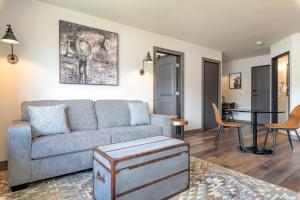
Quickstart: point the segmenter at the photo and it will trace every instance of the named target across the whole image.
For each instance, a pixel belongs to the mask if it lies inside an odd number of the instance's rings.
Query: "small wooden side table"
[[[183,119],[173,119],[172,121],[172,125],[176,127],[176,136],[179,131],[180,136],[180,139],[184,140],[184,126],[187,125],[188,125],[188,121]]]

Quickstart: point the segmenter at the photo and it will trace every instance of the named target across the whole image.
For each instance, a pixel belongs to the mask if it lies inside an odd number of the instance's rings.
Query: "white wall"
[[[271,46],[271,59],[277,56],[287,52],[290,52],[290,104],[291,102],[290,108],[293,109],[296,105],[300,104],[300,81],[299,76],[300,70],[299,65],[300,67],[300,33],[298,33],[289,36],[276,43]]]
[[[290,51],[291,51],[292,45],[292,38],[293,37],[289,36],[285,38],[272,45],[271,45],[270,50],[270,54],[271,60],[272,58],[287,52]]]
[[[11,65],[7,63],[6,56],[9,52],[9,46],[2,43],[0,45],[0,92],[1,96],[0,111],[0,161],[7,160],[6,133],[7,129],[12,120],[18,118],[20,114],[20,103],[25,100],[52,99],[113,99],[117,98],[126,99],[138,99],[149,102],[151,110],[152,108],[153,94],[153,83],[152,66],[148,65],[144,76],[140,76],[138,71],[142,66],[142,61],[147,51],[152,51],[153,46],[157,46],[184,52],[185,56],[185,117],[189,122],[188,129],[192,129],[201,128],[202,124],[201,115],[202,111],[201,109],[202,57],[221,60],[222,56],[220,51],[215,50],[195,45],[168,37],[156,34],[88,15],[38,2],[30,0],[0,0],[0,34],[5,34],[5,24],[12,24],[14,32],[20,42],[19,46],[15,46],[15,51],[21,61],[16,65]],[[58,29],[58,21],[60,19],[88,26],[94,27],[119,33],[119,86],[98,86],[76,85],[67,85],[59,84]]]
[[[251,67],[256,66],[263,65],[267,65],[271,64],[271,60],[272,58],[287,52],[290,52],[290,93],[291,109],[300,104],[300,81],[299,77],[300,71],[300,33],[296,33],[285,38],[270,46],[270,55],[267,55],[249,58],[241,59],[223,63],[223,73],[222,82],[223,86],[222,91],[222,95],[225,96],[227,101],[236,101],[238,108],[251,108]],[[242,72],[242,89],[238,90],[230,90],[228,80],[228,73]],[[245,113],[238,113],[235,117],[241,120],[251,120],[250,115]]]
[[[300,33],[298,33],[292,35],[292,44],[290,60],[291,60],[290,74],[291,92],[290,90],[291,100],[290,98],[291,105],[291,109],[292,109],[298,105],[300,104],[300,77],[299,79],[300,71]]]
[[[291,110],[295,107],[300,104],[300,80],[299,76],[300,72],[300,33],[296,33],[287,37],[276,43],[271,46],[271,58],[272,58],[287,52],[290,52],[290,110]],[[294,134],[293,131],[292,134]]]
[[[222,92],[222,96],[225,96],[226,101],[231,102],[235,102],[237,108],[246,109],[251,109],[251,68],[255,66],[270,65],[270,55],[262,55],[264,56],[259,56],[235,60],[223,63],[223,72],[222,81],[223,87]],[[229,73],[235,73],[237,72],[241,72],[242,84],[240,89],[229,89]],[[235,113],[235,118],[239,120],[243,120],[250,121],[252,116],[248,113]]]

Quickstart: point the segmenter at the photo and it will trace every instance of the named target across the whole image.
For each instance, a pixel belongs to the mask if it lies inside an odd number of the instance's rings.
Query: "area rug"
[[[245,200],[273,200],[280,199],[293,200],[300,199],[300,196],[296,193],[289,190],[257,179],[223,167],[192,157],[191,160],[191,178],[190,189],[172,198],[172,200],[209,200],[213,199],[236,200],[240,199]],[[93,199],[92,188],[92,170],[72,174],[65,176],[51,179],[30,184],[28,188],[23,190],[12,193],[7,186],[7,171],[0,172],[0,200],[10,200],[14,199],[19,200],[49,200],[88,200]]]

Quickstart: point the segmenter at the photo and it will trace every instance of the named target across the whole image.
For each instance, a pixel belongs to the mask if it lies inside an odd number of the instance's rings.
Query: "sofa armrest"
[[[23,184],[29,182],[31,178],[31,146],[32,140],[31,125],[29,122],[19,121],[14,121],[12,125],[8,129],[8,175],[9,187]]]
[[[163,131],[163,135],[169,137],[171,137],[171,133],[172,127],[171,122],[173,117],[172,116],[164,115],[155,114],[151,114],[151,125],[153,125],[157,126],[162,127]]]

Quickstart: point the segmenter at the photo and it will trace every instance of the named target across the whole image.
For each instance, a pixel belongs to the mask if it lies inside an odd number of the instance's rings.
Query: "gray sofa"
[[[127,100],[100,100],[96,101],[88,100],[45,100],[39,101],[23,102],[21,107],[22,111],[21,121],[14,122],[8,129],[8,181],[10,187],[17,186],[35,181],[57,176],[83,170],[92,168],[92,149],[97,146],[123,142],[155,136],[162,135],[171,137],[171,118],[161,115],[151,115],[151,124],[147,125],[130,126],[130,114]],[[45,136],[39,137],[32,139],[31,128],[27,111],[27,105],[39,106],[56,105],[59,104],[66,104],[66,114],[68,123],[71,133]]]

